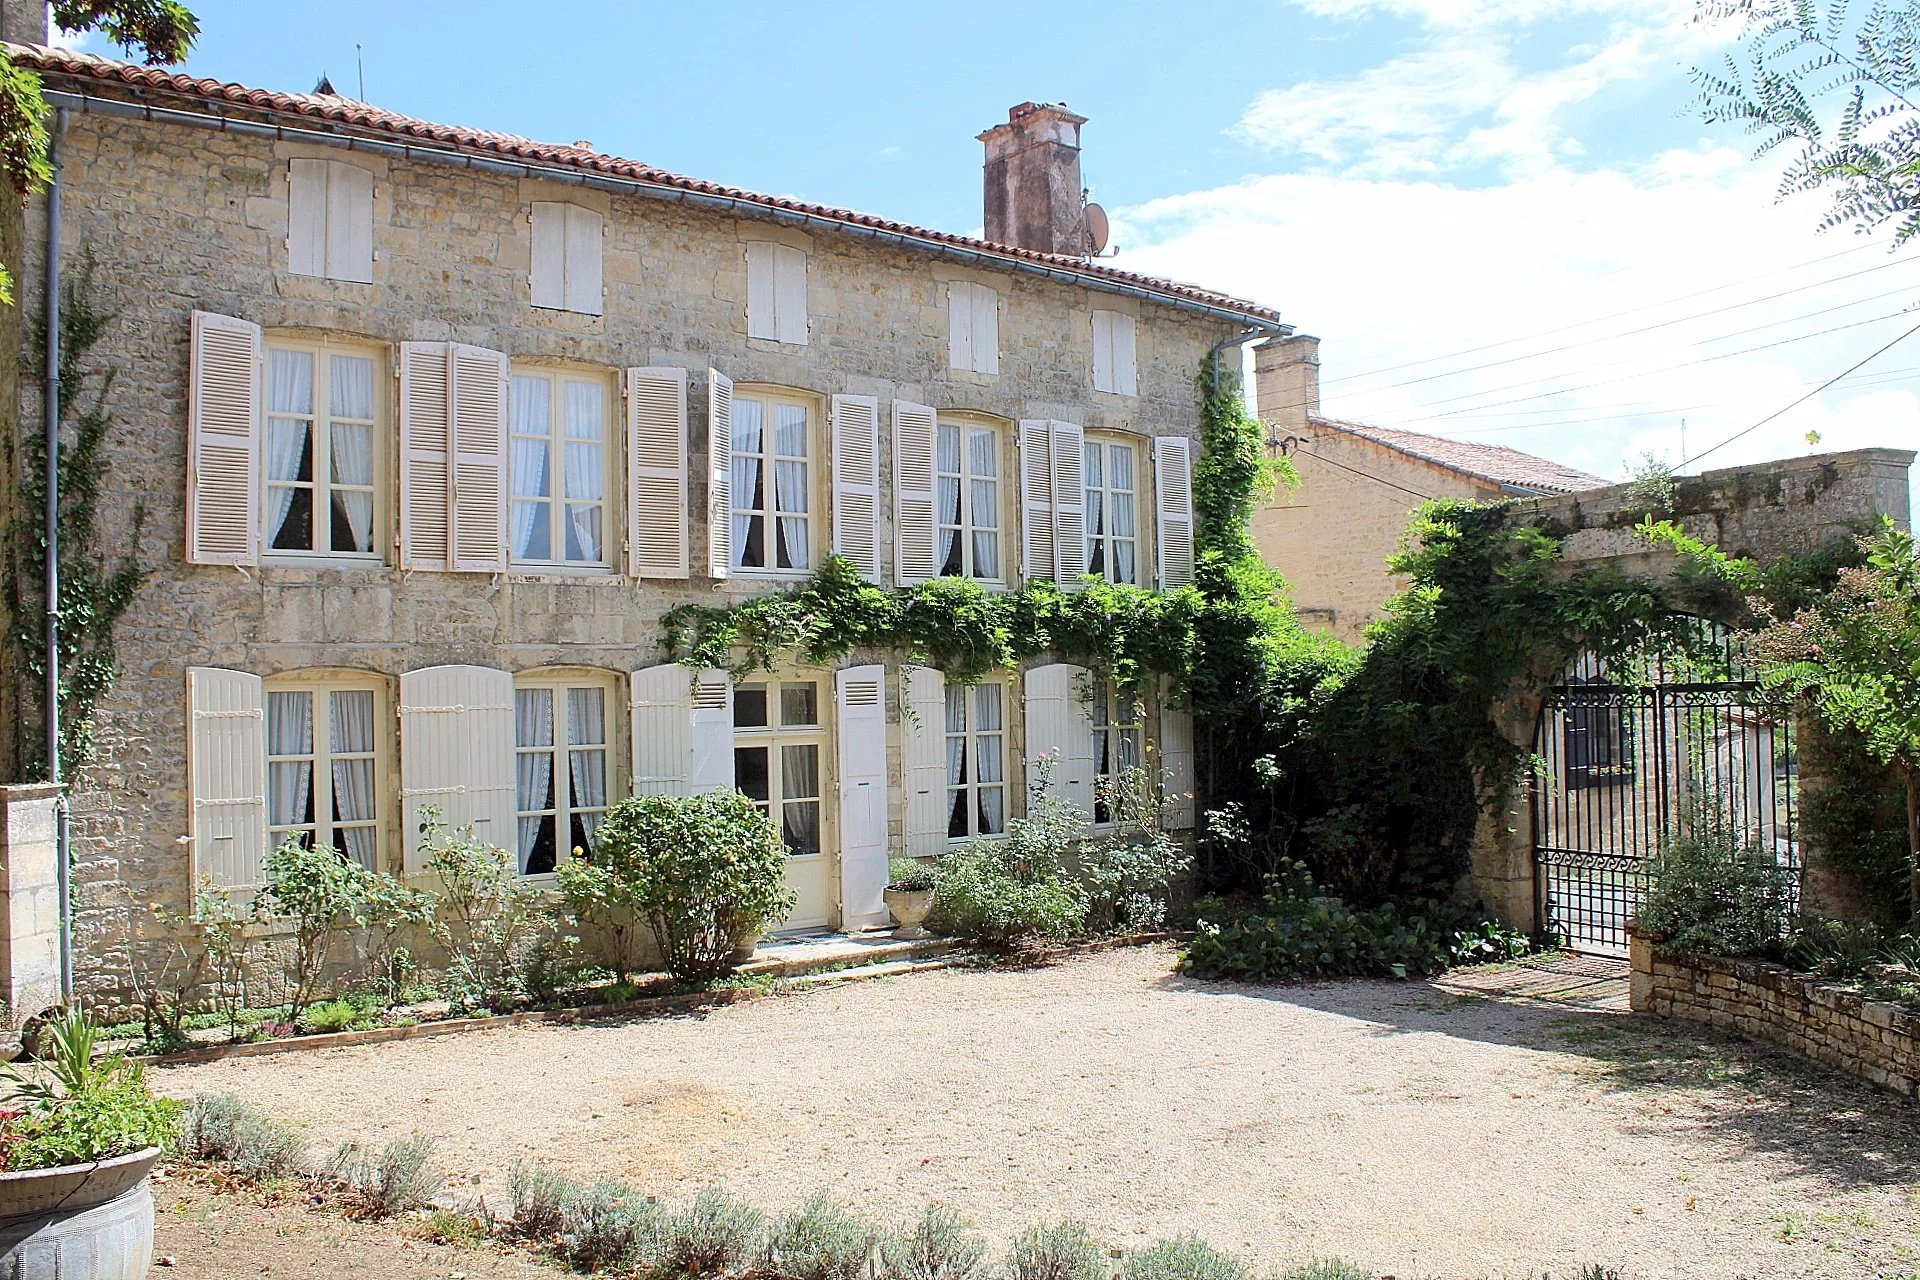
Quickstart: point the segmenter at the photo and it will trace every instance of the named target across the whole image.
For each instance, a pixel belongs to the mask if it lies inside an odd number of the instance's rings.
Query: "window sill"
[[[260,559],[260,569],[283,569],[340,572],[384,570],[389,567],[385,559],[374,557],[358,557],[305,554],[263,553]]]
[[[605,580],[615,580],[620,577],[610,565],[578,565],[519,563],[510,563],[505,573],[510,581]]]

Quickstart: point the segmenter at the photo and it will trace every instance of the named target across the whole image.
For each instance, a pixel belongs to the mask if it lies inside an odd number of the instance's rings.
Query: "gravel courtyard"
[[[954,1203],[998,1236],[1038,1219],[1081,1218],[1116,1248],[1192,1230],[1264,1267],[1335,1254],[1397,1276],[1567,1275],[1586,1261],[1620,1266],[1632,1279],[1900,1275],[1920,1259],[1920,1111],[1764,1048],[1627,1017],[1604,984],[1527,971],[1477,973],[1442,983],[1355,982],[1280,989],[1199,983],[1173,975],[1169,948],[1115,950],[1029,971],[948,971],[749,1002],[690,1017],[579,1027],[528,1027],[370,1047],[227,1061],[158,1072],[157,1086],[170,1093],[232,1092],[309,1127],[316,1143],[429,1133],[461,1180],[496,1204],[513,1159],[543,1160],[581,1175],[614,1175],[671,1198],[715,1182],[776,1208],[820,1189],[877,1217],[906,1217],[931,1199]]]

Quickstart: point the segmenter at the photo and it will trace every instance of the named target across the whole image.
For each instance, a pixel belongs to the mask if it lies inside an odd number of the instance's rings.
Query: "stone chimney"
[[[42,0],[0,0],[0,41],[22,44],[47,45],[51,43],[51,16],[49,4]]]
[[[1079,132],[1086,119],[1057,104],[1026,102],[1010,109],[1008,123],[996,125],[977,136],[985,145],[984,189],[985,237],[988,241],[1042,252],[1079,256],[1088,252],[1084,195],[1081,178]]]
[[[1282,434],[1306,434],[1309,418],[1320,413],[1320,364],[1318,356],[1319,338],[1304,334],[1270,339],[1255,347],[1255,400],[1258,416],[1275,427]]]

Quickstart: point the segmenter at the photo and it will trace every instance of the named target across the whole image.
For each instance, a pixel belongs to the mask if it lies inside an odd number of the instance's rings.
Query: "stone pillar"
[[[0,786],[0,997],[5,999],[7,1030],[16,1031],[26,1020],[60,1004],[59,935],[60,928],[57,873],[56,807],[61,788],[50,783]]]
[[[1630,919],[1625,926],[1629,941],[1630,968],[1629,983],[1629,1008],[1634,1013],[1649,1012],[1652,1004],[1651,998],[1653,985],[1654,939]]]
[[[1270,339],[1255,347],[1255,399],[1258,416],[1275,427],[1282,434],[1306,435],[1310,419],[1320,413],[1320,364],[1318,354],[1319,338],[1304,334],[1295,334],[1280,338]]]
[[[43,0],[0,0],[0,39],[8,42],[37,45],[50,44],[51,28],[50,6]]]
[[[1061,105],[1029,102],[1010,108],[1008,122],[994,126],[977,136],[986,148],[984,171],[984,228],[987,241],[1047,253],[1081,257],[1089,252],[1080,161],[1079,130],[1087,120]]]

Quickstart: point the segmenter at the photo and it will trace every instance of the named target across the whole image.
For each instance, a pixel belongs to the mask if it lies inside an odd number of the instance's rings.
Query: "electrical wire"
[[[1317,453],[1303,446],[1298,446],[1297,452],[1334,467],[1417,498],[1424,502],[1434,500],[1436,495],[1425,494],[1368,472],[1339,462],[1325,455]]]

